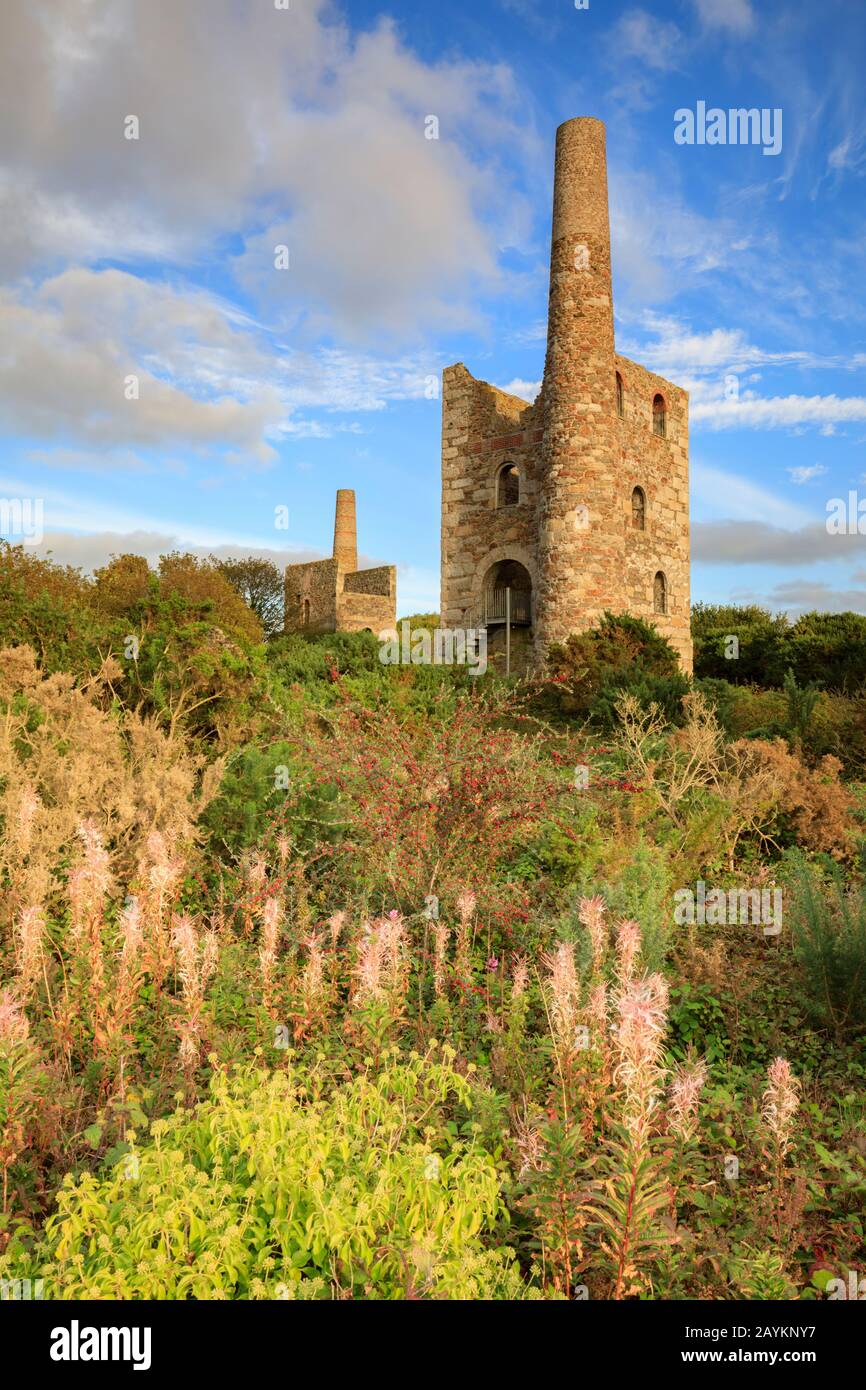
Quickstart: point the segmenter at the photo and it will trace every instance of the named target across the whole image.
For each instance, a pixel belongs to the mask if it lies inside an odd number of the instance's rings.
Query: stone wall
[[[396,566],[381,566],[345,574],[344,579],[344,593],[379,595],[389,598],[396,598]]]
[[[313,634],[335,630],[337,618],[337,589],[338,565],[334,558],[288,566],[285,572],[285,607],[284,630],[288,632],[304,632]],[[309,602],[308,621],[305,621],[305,602]]]
[[[692,671],[692,646],[690,632],[690,539],[688,457],[688,393],[626,358],[617,357],[617,366],[623,382],[623,418],[617,418],[620,495],[625,543],[623,608],[653,623],[676,649],[686,670]],[[631,523],[631,497],[634,487],[641,487],[646,497],[645,530],[636,530]],[[653,610],[653,580],[659,570],[667,580],[668,612],[662,616]],[[666,401],[666,437],[653,434],[652,402],[659,393]]]
[[[441,583],[441,612],[443,626],[462,626],[468,611],[477,605],[487,570],[500,559],[513,558],[526,566],[535,584],[536,564],[536,506],[541,440],[537,407],[474,378],[462,363],[443,372]],[[517,505],[498,508],[495,499],[500,470],[509,463],[518,466],[520,491]]]
[[[396,566],[383,566],[357,571],[355,496],[352,490],[342,489],[337,492],[333,556],[323,560],[289,566],[285,569],[285,610],[284,631],[313,635],[337,631],[358,631],[369,629],[375,633],[394,628],[396,621]]]
[[[444,370],[442,400],[442,462],[441,611],[444,625],[470,625],[480,606],[486,575],[496,561],[516,560],[529,572],[533,591],[531,635],[536,663],[543,660],[549,644],[588,626],[606,611],[627,611],[653,622],[672,643],[688,671],[692,661],[689,621],[688,393],[615,353],[604,126],[598,120],[580,119],[566,123],[557,131],[547,350],[543,387],[533,405],[474,378],[461,362]],[[496,507],[496,479],[504,463],[516,464],[520,473],[520,500],[517,506]],[[644,530],[635,529],[632,519],[632,492],[640,486],[646,497]],[[660,394],[665,402],[665,438],[653,433],[653,399]],[[667,584],[667,612],[656,612],[653,581],[660,570]],[[623,416],[618,411],[617,371],[623,381]]]

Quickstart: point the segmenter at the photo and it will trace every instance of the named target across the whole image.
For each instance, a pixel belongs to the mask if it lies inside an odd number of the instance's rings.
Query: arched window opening
[[[662,437],[666,437],[666,407],[664,399],[659,393],[654,397],[653,404],[653,431],[655,435]]]
[[[616,406],[617,414],[620,418],[624,418],[624,390],[622,377],[618,371],[616,374]]]
[[[654,611],[659,614],[666,615],[668,610],[668,589],[666,577],[663,572],[660,571],[655,574],[653,593]]]
[[[308,627],[310,623],[310,600],[306,598],[303,601],[303,626]]]
[[[640,487],[635,487],[632,492],[631,505],[632,528],[643,531],[645,527],[646,503],[645,495],[643,491]]]
[[[497,485],[497,507],[517,505],[520,499],[520,490],[519,471],[516,465],[506,464],[499,470]]]

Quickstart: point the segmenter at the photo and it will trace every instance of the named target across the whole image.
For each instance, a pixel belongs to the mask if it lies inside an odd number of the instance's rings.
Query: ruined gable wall
[[[462,363],[445,369],[443,376],[441,582],[441,611],[443,626],[461,626],[467,609],[478,601],[480,573],[506,552],[524,560],[535,582],[536,519],[535,514],[541,442],[540,408],[473,377]],[[498,471],[507,463],[517,466],[520,474],[520,500],[518,505],[496,508]]]

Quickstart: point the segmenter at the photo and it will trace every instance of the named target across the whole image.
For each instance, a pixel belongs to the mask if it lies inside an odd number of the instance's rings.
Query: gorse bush
[[[155,1123],[105,1175],[67,1179],[32,1263],[51,1298],[141,1299],[327,1297],[399,1298],[519,1295],[520,1285],[505,1254],[480,1263],[482,1233],[491,1229],[503,1212],[499,1173],[491,1156],[474,1139],[454,1140],[447,1121],[455,1105],[471,1111],[472,1098],[468,1080],[453,1069],[453,1053],[385,1060],[377,1076],[361,1076],[321,1094],[321,1079],[290,1061],[274,1073],[249,1068],[228,1078],[215,1072],[206,1101]]]
[[[543,700],[563,713],[581,715],[605,727],[615,724],[615,703],[623,692],[629,692],[644,705],[654,702],[663,709],[669,721],[678,721],[680,714],[680,702],[690,686],[680,669],[678,656],[666,639],[647,623],[630,615],[605,613],[595,627],[568,637],[564,643],[553,644],[548,654],[549,680],[543,685]]]

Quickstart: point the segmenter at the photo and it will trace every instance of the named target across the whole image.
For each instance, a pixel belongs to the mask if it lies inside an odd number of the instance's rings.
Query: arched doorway
[[[531,626],[532,616],[532,582],[529,572],[519,561],[504,559],[491,566],[485,576],[482,589],[482,604],[485,624],[503,624],[509,619],[512,626]]]

